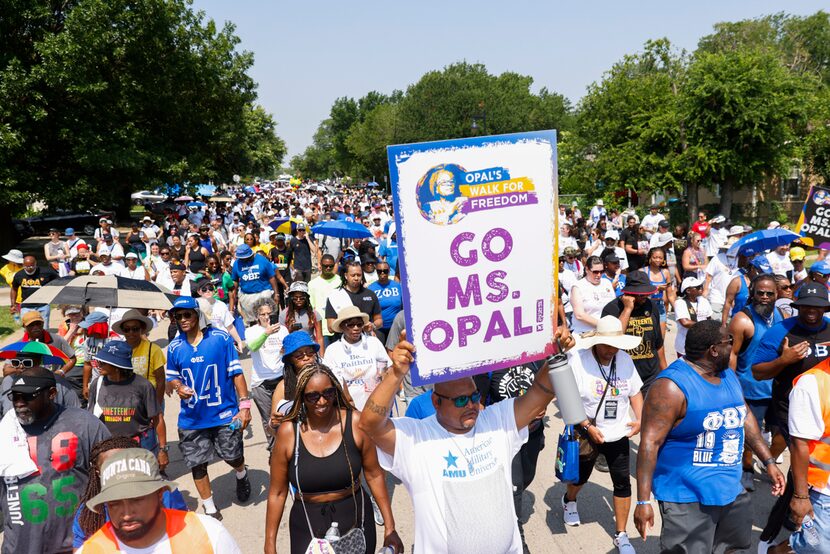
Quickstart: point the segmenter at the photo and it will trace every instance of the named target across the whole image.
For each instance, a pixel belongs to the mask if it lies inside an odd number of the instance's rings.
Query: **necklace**
[[[467,462],[468,473],[471,477],[473,472],[474,467],[472,462],[467,457],[463,449],[459,446],[454,437],[452,433],[449,434],[450,438],[466,462]],[[472,449],[475,450],[476,438],[475,429],[473,435],[473,445]]]

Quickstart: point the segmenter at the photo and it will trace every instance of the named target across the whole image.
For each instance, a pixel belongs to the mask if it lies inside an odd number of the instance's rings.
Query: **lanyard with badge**
[[[596,421],[599,412],[603,405],[605,399],[604,408],[604,420],[616,420],[618,411],[618,399],[613,399],[605,400],[607,394],[609,389],[613,387],[612,383],[616,381],[616,353],[611,361],[608,374],[606,375],[605,371],[596,354],[594,354],[595,360],[597,361],[600,372],[602,376],[606,381],[602,396],[597,407],[594,419]],[[615,388],[611,396],[619,396],[619,391]]]

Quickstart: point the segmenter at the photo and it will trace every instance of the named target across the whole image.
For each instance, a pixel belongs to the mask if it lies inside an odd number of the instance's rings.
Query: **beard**
[[[15,408],[15,413],[21,425],[25,425],[26,426],[31,425],[35,422],[35,417],[33,413],[30,409],[26,408],[19,409]]]
[[[129,522],[132,523],[137,522],[142,524],[135,529],[130,531],[125,531],[114,525],[113,528],[115,535],[123,542],[129,544],[129,542],[135,541],[142,538],[152,530],[157,520],[162,514],[161,506],[159,506],[156,512],[150,520],[146,522],[143,522],[139,520],[133,520]]]
[[[753,308],[761,317],[768,318],[773,312],[774,308],[774,304],[766,304],[754,303]]]

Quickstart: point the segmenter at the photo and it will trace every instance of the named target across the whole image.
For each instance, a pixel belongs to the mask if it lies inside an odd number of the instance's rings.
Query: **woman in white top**
[[[192,290],[195,290],[200,309],[209,323],[215,328],[223,330],[230,334],[234,341],[237,349],[240,354],[244,351],[245,345],[234,324],[234,318],[230,312],[227,305],[215,298],[215,293],[216,287],[208,277],[201,276],[192,282]]]
[[[587,259],[585,266],[585,277],[574,284],[569,293],[571,304],[573,308],[573,333],[579,333],[589,331],[595,328],[602,311],[607,304],[617,297],[610,281],[601,278],[604,271],[604,265],[599,257],[592,256]]]
[[[620,553],[634,553],[625,530],[630,510],[631,498],[629,437],[639,433],[643,400],[641,390],[642,382],[631,358],[625,351],[636,348],[642,341],[641,337],[625,335],[620,320],[613,316],[605,316],[599,320],[596,330],[583,334],[577,339],[576,348],[569,353],[569,359],[588,418],[576,426],[580,436],[579,483],[567,485],[567,491],[562,501],[564,523],[571,526],[580,525],[576,501],[578,492],[589,479],[597,456],[601,454],[606,457],[613,484],[613,504],[617,531],[612,541]],[[634,419],[630,415],[629,407],[634,411]]]
[[[391,366],[391,361],[383,344],[376,337],[363,333],[363,327],[369,322],[369,316],[355,306],[347,306],[339,311],[331,327],[334,332],[342,333],[341,339],[330,344],[325,351],[324,364],[331,368],[335,375],[343,381],[348,393],[358,410],[362,410],[371,393],[379,384],[387,368]]]

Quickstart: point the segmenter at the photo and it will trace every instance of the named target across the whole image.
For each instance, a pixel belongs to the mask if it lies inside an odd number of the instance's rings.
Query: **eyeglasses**
[[[715,345],[727,344],[732,345],[734,342],[734,338],[732,335],[728,335],[730,336],[726,339],[720,341]]]
[[[595,275],[599,275],[599,274],[603,273],[603,269],[594,270],[590,269],[588,269],[587,272]]]
[[[334,268],[334,264],[323,264],[320,266],[324,269],[332,269]]]
[[[756,291],[755,292],[755,296],[764,297],[774,297],[776,296],[776,292],[772,291],[762,291],[758,290]]]
[[[326,399],[328,401],[333,401],[337,395],[337,391],[335,387],[330,387],[323,390],[322,393],[317,391],[307,392],[303,395],[305,401],[311,404],[317,404],[321,397]]]
[[[215,286],[211,284],[210,285],[206,285],[202,286],[199,290],[201,292],[208,291],[212,292],[216,290]]]
[[[168,256],[172,253],[168,251],[163,251],[159,253],[161,254],[159,255],[164,256]]]
[[[179,310],[174,315],[174,320],[178,321],[186,319],[190,319],[196,317],[196,312],[189,310]]]
[[[341,324],[342,326],[347,328],[358,327],[363,327],[364,324],[362,319],[354,319],[356,320],[352,320],[346,321]]]
[[[782,290],[791,290],[795,287],[794,286],[790,284],[785,284],[787,285],[782,285],[778,287]]]
[[[462,395],[455,397],[449,397],[438,393],[434,391],[432,393],[441,398],[449,400],[453,402],[455,407],[460,408],[466,407],[470,401],[474,404],[478,404],[481,398],[481,393],[477,391],[469,395]]]
[[[34,360],[26,358],[27,359],[13,359],[9,360],[10,365],[14,368],[29,368],[34,367]]]
[[[30,393],[25,393],[13,391],[8,392],[11,399],[13,401],[21,400],[25,402],[31,402],[38,398],[43,390],[43,389]]]
[[[377,272],[379,275],[382,274],[389,274],[391,270],[387,269],[378,269]]]
[[[301,360],[309,358],[313,358],[317,355],[314,349],[310,347],[305,347],[304,349],[296,351],[290,354],[290,358],[294,360]]]
[[[122,326],[122,330],[124,334],[129,333],[143,332],[143,326],[137,325],[139,326]]]

